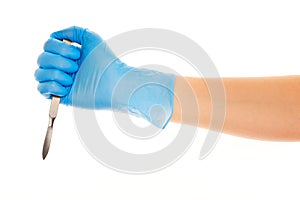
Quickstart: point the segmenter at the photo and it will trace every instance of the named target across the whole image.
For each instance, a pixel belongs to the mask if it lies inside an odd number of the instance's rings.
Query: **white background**
[[[43,44],[51,32],[74,25],[86,27],[98,33],[105,39],[125,31],[140,28],[161,28],[168,29],[184,34],[202,46],[211,57],[222,76],[266,76],[300,74],[300,8],[299,1],[254,0],[250,1],[235,0],[185,1],[114,1],[57,1],[20,1],[13,0],[0,2],[1,42],[1,76],[0,80],[1,96],[0,169],[0,199],[155,199],[299,199],[300,161],[300,144],[259,141],[250,140],[226,135],[222,135],[214,151],[204,160],[197,160],[206,131],[199,129],[197,137],[189,151],[175,164],[160,172],[146,175],[129,175],[116,172],[100,164],[90,156],[80,142],[72,116],[72,108],[61,106],[55,125],[55,130],[49,155],[45,161],[40,157],[47,124],[49,104],[36,90],[37,85],[33,75],[37,67],[36,62],[37,57],[42,51]],[[143,62],[142,57],[132,55],[128,62]],[[102,114],[111,117],[110,112],[99,111],[98,116]],[[170,123],[168,130],[176,129],[176,125]],[[156,63],[167,63],[162,56]],[[112,121],[108,124],[113,127],[116,125]]]

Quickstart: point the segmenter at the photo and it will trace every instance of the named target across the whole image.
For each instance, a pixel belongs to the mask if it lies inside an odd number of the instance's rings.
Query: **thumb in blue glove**
[[[44,44],[44,52],[39,56],[38,61],[39,68],[35,72],[36,79],[39,83],[38,89],[40,93],[49,98],[53,95],[60,96],[62,104],[91,109],[112,109],[117,111],[128,112],[136,116],[143,117],[156,126],[162,128],[166,126],[172,115],[173,110],[174,84],[175,76],[152,70],[135,68],[128,66],[115,56],[102,38],[89,30],[78,27],[72,27],[67,29],[52,33],[50,39]],[[68,45],[61,41],[67,39],[82,46],[79,47]]]

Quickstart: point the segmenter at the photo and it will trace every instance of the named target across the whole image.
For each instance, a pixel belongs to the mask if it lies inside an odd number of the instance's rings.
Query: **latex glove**
[[[76,27],[72,27],[67,29],[52,33],[50,39],[44,44],[44,52],[39,56],[38,61],[39,69],[36,70],[35,75],[36,79],[39,83],[38,89],[40,93],[49,98],[53,95],[61,96],[61,103],[78,107],[92,109],[112,109],[124,112],[128,112],[137,116],[143,117],[158,127],[164,128],[172,116],[173,108],[174,75],[162,73],[157,71],[130,67],[117,58],[100,36],[86,29]],[[81,45],[81,47],[77,47],[61,42],[64,38]]]

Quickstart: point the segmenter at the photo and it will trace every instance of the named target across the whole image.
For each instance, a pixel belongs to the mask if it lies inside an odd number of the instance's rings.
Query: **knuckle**
[[[34,73],[35,80],[39,81],[39,69],[36,69]]]
[[[39,66],[42,64],[42,58],[44,55],[44,53],[42,53],[38,56],[37,63]]]

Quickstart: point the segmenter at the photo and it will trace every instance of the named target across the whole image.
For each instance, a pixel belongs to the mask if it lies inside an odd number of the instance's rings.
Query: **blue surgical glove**
[[[61,103],[78,107],[90,109],[112,109],[117,111],[128,112],[136,116],[143,117],[156,126],[162,128],[166,126],[172,116],[173,106],[174,75],[146,69],[135,68],[128,66],[115,56],[102,38],[98,35],[86,29],[78,27],[72,27],[67,29],[52,33],[50,39],[44,44],[44,52],[39,56],[38,61],[39,68],[35,71],[35,78],[39,82],[38,89],[40,93],[50,99],[52,95],[61,96]],[[69,45],[63,42],[64,38],[80,45],[80,47]]]

